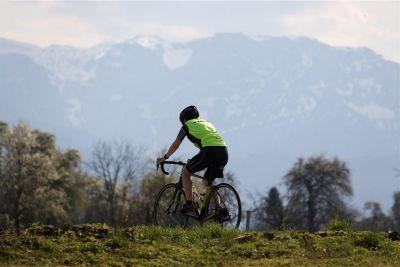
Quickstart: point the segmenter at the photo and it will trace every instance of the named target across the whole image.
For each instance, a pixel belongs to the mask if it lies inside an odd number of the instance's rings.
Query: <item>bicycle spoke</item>
[[[175,202],[173,201],[175,201],[175,197],[178,191],[179,190],[175,190],[171,200],[170,206],[169,204],[167,211],[168,209],[168,212],[171,212],[170,209]]]
[[[180,204],[180,201],[179,201],[181,197],[181,193],[182,195],[181,191],[178,191],[178,195],[176,199],[175,204],[174,213],[177,212]]]
[[[187,215],[186,217],[183,224],[183,228],[186,228],[188,220],[189,219]]]
[[[234,188],[228,184],[223,183],[216,186],[208,201],[207,210],[207,215],[204,221],[209,220],[211,221],[214,220],[219,223],[226,228],[238,228],[240,224],[241,216],[241,204],[239,196]]]
[[[174,221],[176,225],[180,225],[180,223],[174,216],[170,216],[170,219]]]
[[[185,219],[183,214],[180,213],[179,210],[185,202],[184,196],[182,189],[177,188],[175,184],[170,184],[163,187],[163,188],[158,195],[154,207],[154,223],[161,226],[170,227],[182,227]]]

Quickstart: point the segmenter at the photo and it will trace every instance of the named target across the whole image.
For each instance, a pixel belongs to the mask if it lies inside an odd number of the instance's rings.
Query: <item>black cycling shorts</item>
[[[207,169],[204,175],[204,178],[211,181],[217,178],[224,178],[223,172],[224,168],[228,161],[228,152],[226,147],[220,146],[212,146],[210,147],[206,147],[202,148],[198,154],[188,161],[186,167],[190,173],[198,172],[207,168]]]

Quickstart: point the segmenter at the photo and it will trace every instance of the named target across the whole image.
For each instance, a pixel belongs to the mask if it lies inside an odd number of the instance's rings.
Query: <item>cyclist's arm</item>
[[[173,142],[168,150],[165,155],[168,159],[179,147],[182,142],[183,141],[178,138],[175,138],[177,139]]]
[[[182,142],[186,135],[187,130],[186,127],[183,126],[180,130],[175,141],[173,142],[165,155],[164,159],[165,161],[165,157],[168,158],[177,150]],[[160,159],[157,160],[157,165],[158,163],[163,161],[161,157]]]

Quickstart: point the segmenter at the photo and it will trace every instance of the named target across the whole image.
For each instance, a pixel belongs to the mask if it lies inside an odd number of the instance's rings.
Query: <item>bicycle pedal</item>
[[[207,216],[202,218],[200,221],[202,224],[204,222],[212,219],[215,218],[215,214],[214,213]]]
[[[181,208],[180,213],[187,216],[189,216],[194,217],[199,216],[200,212],[196,209],[192,210],[182,210]]]
[[[222,215],[228,215],[229,213],[227,209],[225,208],[216,208],[215,210],[215,214]]]
[[[193,210],[180,210],[180,213],[184,215],[193,216],[195,215],[195,211]]]
[[[224,215],[226,216],[220,218],[223,222],[226,221],[232,220],[231,219],[231,217],[229,213],[228,215]]]

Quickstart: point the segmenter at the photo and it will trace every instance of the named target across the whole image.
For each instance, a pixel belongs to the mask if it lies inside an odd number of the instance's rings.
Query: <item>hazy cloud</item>
[[[370,103],[367,105],[362,106],[358,106],[352,103],[346,103],[348,107],[349,107],[354,111],[372,120],[381,121],[389,120],[393,120],[395,117],[395,113],[391,110],[387,108],[378,105],[374,103]]]
[[[293,15],[281,17],[282,25],[282,31],[292,34],[296,34],[313,36],[326,43],[339,46],[366,46],[382,54],[387,58],[400,62],[400,2],[358,2],[330,2],[325,6],[320,7],[316,12],[315,8]]]
[[[172,41],[187,41],[211,35],[217,32],[241,32],[252,35],[302,35],[318,39],[331,45],[348,46],[366,46],[390,59],[400,62],[400,2],[395,1],[387,2],[382,1],[370,2],[364,1],[276,2],[142,2],[63,2],[0,2],[0,36],[11,39],[34,43],[43,46],[55,43],[84,47],[92,46],[102,41],[118,41],[140,35],[156,35]]]

